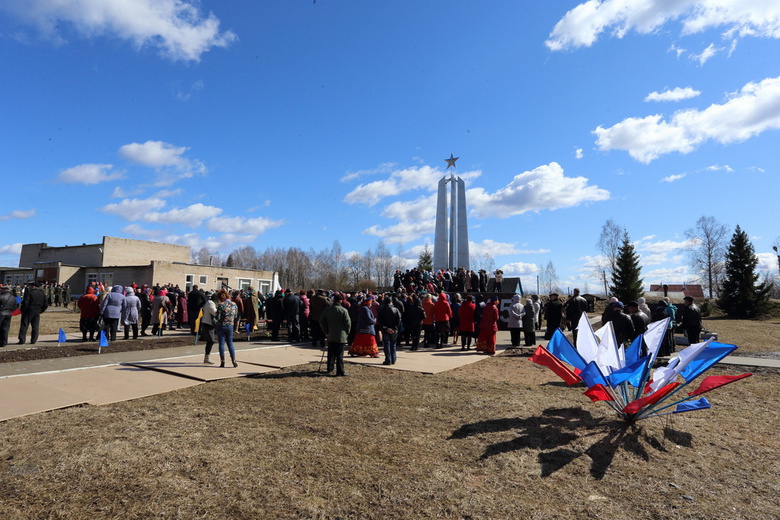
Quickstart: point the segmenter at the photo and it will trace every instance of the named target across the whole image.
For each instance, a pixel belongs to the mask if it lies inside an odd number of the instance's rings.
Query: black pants
[[[690,345],[701,342],[700,341],[700,333],[701,329],[687,329],[686,331],[686,335],[688,339]]]
[[[416,327],[409,327],[408,332],[411,343],[410,350],[417,350],[419,345],[420,337],[420,327],[419,325]]]
[[[107,339],[110,341],[116,341],[116,336],[119,322],[119,318],[104,318],[104,329],[107,333]]]
[[[138,326],[137,322],[132,324],[124,324],[124,339],[129,339],[129,333],[132,328],[133,335],[133,339],[137,339],[138,337]]]
[[[311,320],[311,336],[312,346],[316,347],[319,343],[320,348],[324,348],[326,339],[317,320]]]
[[[470,331],[460,331],[460,335],[461,347],[463,348],[470,347],[472,343],[472,334],[474,334]]]
[[[522,329],[518,328],[510,328],[511,346],[516,347],[520,346],[520,342]]]
[[[212,350],[212,348],[216,340],[216,336],[214,326],[210,324],[201,323],[200,330],[200,336],[206,340],[205,349],[205,355],[209,356]]]
[[[274,319],[270,322],[271,336],[272,341],[278,341],[281,324],[282,319]]]
[[[434,324],[423,324],[422,327],[424,336],[423,341],[423,347],[427,348],[436,344],[436,335],[435,328]]]
[[[525,346],[533,346],[536,342],[534,323],[528,325],[523,328],[525,339]]]
[[[300,325],[297,315],[287,317],[288,327],[288,338],[290,342],[296,342],[300,341]]]
[[[32,326],[31,335],[31,343],[33,344],[37,342],[39,332],[40,312],[29,312],[25,313],[22,313],[19,334],[18,338],[20,343],[24,343],[26,339],[26,335],[28,326]]]
[[[332,372],[335,363],[336,373],[338,375],[345,375],[343,357],[344,349],[346,345],[343,343],[328,342],[327,363],[327,372]]]
[[[8,343],[8,333],[9,333],[12,316],[10,315],[0,315],[0,347],[5,347]]]

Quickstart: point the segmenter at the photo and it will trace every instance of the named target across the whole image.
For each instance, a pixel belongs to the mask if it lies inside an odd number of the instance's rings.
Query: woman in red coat
[[[462,333],[460,334],[461,344],[461,350],[470,350],[471,348],[472,338],[474,330],[474,315],[476,310],[476,306],[473,301],[475,299],[470,295],[466,297],[466,301],[460,306],[459,313],[460,322],[458,330]]]
[[[447,345],[450,331],[450,320],[452,316],[452,312],[451,307],[447,299],[446,293],[442,292],[434,305],[436,340],[436,346],[433,348],[442,348]]]
[[[491,355],[495,355],[496,349],[496,333],[498,329],[497,323],[499,318],[498,309],[496,305],[499,300],[495,295],[486,305],[483,311],[479,326],[480,331],[477,342],[476,350]]]

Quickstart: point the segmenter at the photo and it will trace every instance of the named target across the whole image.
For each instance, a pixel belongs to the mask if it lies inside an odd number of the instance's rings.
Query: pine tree
[[[772,289],[772,284],[758,283],[759,279],[755,269],[758,263],[758,259],[746,232],[737,226],[726,253],[725,274],[717,304],[728,316],[736,318],[753,318],[765,313],[769,307],[769,300]]]
[[[433,271],[432,258],[432,253],[428,244],[426,244],[418,259],[418,269],[422,271]]]
[[[618,250],[615,267],[612,276],[612,285],[610,290],[614,296],[624,303],[637,299],[643,295],[643,281],[640,277],[639,257],[629,239],[628,233],[624,231],[621,245]]]

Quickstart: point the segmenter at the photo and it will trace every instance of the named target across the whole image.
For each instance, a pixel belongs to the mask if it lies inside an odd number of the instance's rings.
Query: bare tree
[[[348,282],[353,289],[358,289],[360,282],[368,278],[365,269],[365,263],[363,257],[357,252],[350,254],[346,261],[346,270],[348,278]]]
[[[194,263],[201,265],[210,265],[210,261],[213,256],[215,256],[215,253],[211,251],[207,248],[203,247],[196,252],[193,256]]]
[[[393,263],[392,255],[385,244],[384,241],[380,240],[376,247],[375,252],[374,264],[375,274],[374,280],[377,284],[378,287],[386,288],[392,285]]]
[[[602,259],[597,267],[597,274],[603,283],[605,288],[605,292],[608,296],[608,282],[611,278],[615,270],[622,240],[625,229],[617,224],[610,218],[603,226],[597,245],[598,249],[601,253]]]
[[[558,277],[551,259],[543,269],[540,265],[539,273],[540,271],[540,289],[542,294],[549,294],[555,291],[558,285]]]
[[[688,254],[693,268],[702,274],[708,288],[709,298],[713,298],[713,290],[717,288],[719,279],[723,270],[727,241],[727,228],[712,217],[701,216],[697,221],[695,227],[686,231],[685,235],[691,244],[686,250]]]

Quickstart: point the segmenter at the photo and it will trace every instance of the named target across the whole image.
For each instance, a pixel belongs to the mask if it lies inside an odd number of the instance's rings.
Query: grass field
[[[708,394],[713,409],[641,421],[637,426],[624,426],[603,403],[591,403],[582,393],[583,387],[566,387],[547,369],[531,364],[524,355],[503,355],[435,376],[349,365],[350,378],[332,378],[318,374],[316,365],[300,366],[258,377],[220,381],[157,396],[106,406],[73,408],[0,422],[0,518],[144,518],[411,518],[772,519],[780,516],[780,452],[779,373],[760,369],[752,377]],[[757,352],[777,350],[778,323],[761,321],[760,341],[741,341],[727,321],[715,319],[721,339]],[[712,374],[738,374],[741,370],[716,367]]]

